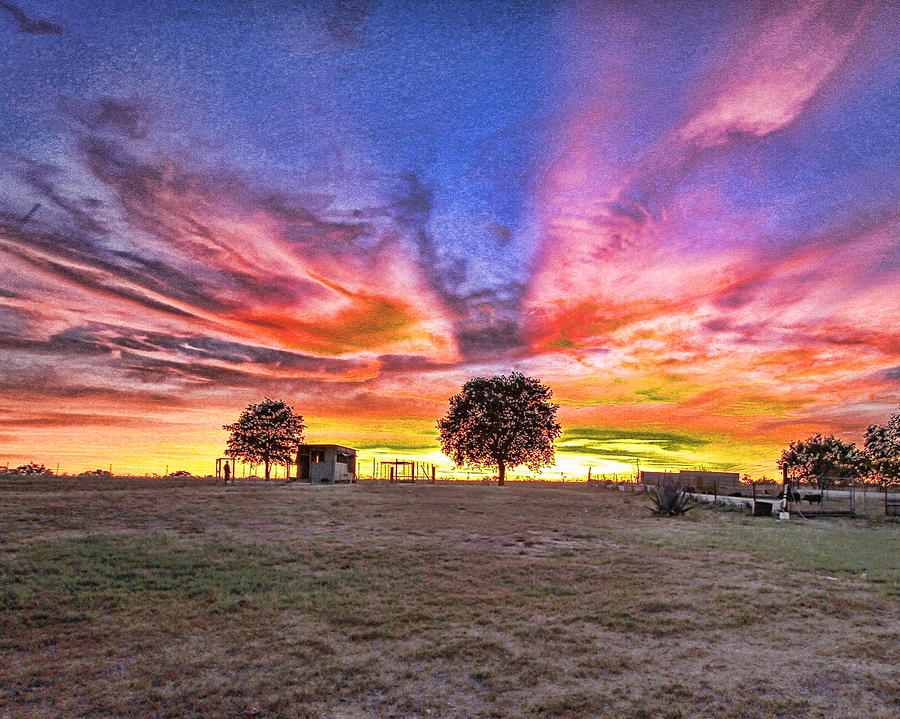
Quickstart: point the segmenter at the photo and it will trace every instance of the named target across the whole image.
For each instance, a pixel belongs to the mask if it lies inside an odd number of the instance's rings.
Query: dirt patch
[[[509,555],[544,555],[574,552],[591,549],[605,548],[611,550],[621,549],[623,544],[590,536],[577,538],[555,532],[547,532],[536,530],[528,530],[511,535],[485,534],[444,529],[435,531],[433,535],[444,541],[479,550],[486,550]]]

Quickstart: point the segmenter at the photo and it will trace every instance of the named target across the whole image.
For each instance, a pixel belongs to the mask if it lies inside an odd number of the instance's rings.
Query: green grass
[[[179,604],[212,613],[227,613],[243,606],[259,612],[295,604],[335,606],[339,593],[358,579],[351,572],[339,570],[317,571],[314,566],[288,568],[294,559],[274,549],[237,543],[215,536],[188,543],[160,533],[139,535],[123,534],[116,535],[98,534],[70,540],[31,543],[16,559],[0,564],[0,611],[11,610],[13,619],[31,626],[86,619],[99,613],[122,610],[152,612],[162,603]]]
[[[900,587],[900,533],[896,526],[848,526],[844,524],[830,525],[824,520],[813,526],[797,522],[769,525],[738,525],[704,532],[707,546],[721,546],[732,550],[747,551],[765,559],[784,562],[792,568],[803,571],[856,575],[866,574],[870,582],[881,583],[896,593]]]
[[[682,523],[674,533],[661,524],[658,531],[642,532],[642,540],[695,551],[703,551],[719,549],[747,553],[761,560],[785,565],[792,570],[842,576],[859,576],[865,574],[868,581],[889,594],[900,595],[900,527],[892,522],[872,523],[866,520],[842,520],[828,519],[813,521],[794,520],[786,522],[771,521],[767,518],[741,518],[719,523],[700,521]]]

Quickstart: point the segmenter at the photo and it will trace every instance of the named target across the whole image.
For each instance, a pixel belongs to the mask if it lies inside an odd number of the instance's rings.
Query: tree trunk
[[[504,461],[500,460],[498,463],[498,485],[504,485],[505,481],[505,471],[506,469]]]
[[[269,461],[265,461],[265,481],[269,481],[270,479],[271,466],[271,462]]]

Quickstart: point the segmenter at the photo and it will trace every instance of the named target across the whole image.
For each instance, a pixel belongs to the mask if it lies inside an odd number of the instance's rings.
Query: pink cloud
[[[872,3],[854,3],[819,0],[796,4],[785,9],[776,5],[755,25],[754,31],[719,61],[722,67],[705,79],[698,91],[698,104],[702,106],[676,133],[674,139],[707,148],[732,143],[737,136],[763,137],[788,125],[798,117],[848,55],[860,37],[873,8]]]

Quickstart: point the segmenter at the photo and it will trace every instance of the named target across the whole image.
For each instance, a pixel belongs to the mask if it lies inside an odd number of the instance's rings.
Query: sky
[[[564,430],[548,475],[705,467],[776,476],[775,461],[788,442],[820,431],[858,442],[866,425],[885,421],[900,402],[900,5],[886,1],[580,2],[326,0],[301,2],[1,1],[0,18],[0,465],[36,461],[68,473],[112,466],[116,472],[211,471],[226,447],[223,426],[265,396],[287,400],[307,421],[307,440],[356,446],[366,464],[372,457],[417,457],[442,462],[434,424],[467,379],[518,370],[551,386]]]

